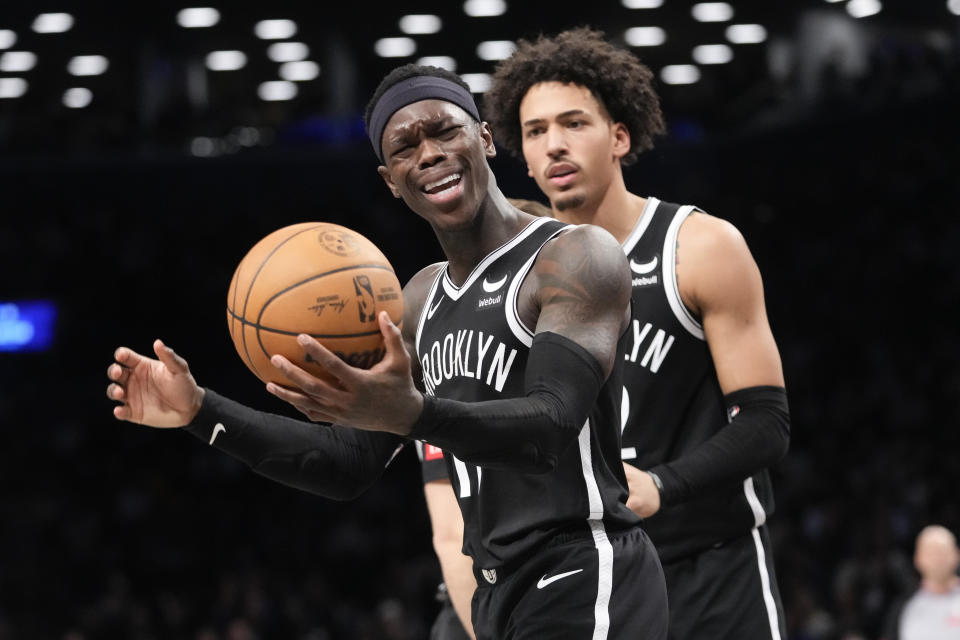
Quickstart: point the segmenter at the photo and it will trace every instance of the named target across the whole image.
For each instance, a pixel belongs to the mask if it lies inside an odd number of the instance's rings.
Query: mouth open
[[[428,199],[436,203],[445,202],[456,197],[462,193],[462,175],[458,172],[445,177],[439,180],[424,185],[421,189],[426,195]]]

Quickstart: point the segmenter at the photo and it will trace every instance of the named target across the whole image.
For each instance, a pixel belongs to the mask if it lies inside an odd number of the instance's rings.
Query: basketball
[[[402,289],[389,261],[371,241],[355,231],[331,223],[313,222],[287,226],[271,233],[258,242],[241,261],[235,271],[228,291],[227,318],[230,333],[237,352],[251,371],[264,382],[273,382],[288,387],[293,385],[269,360],[273,354],[283,355],[293,363],[319,377],[330,380],[325,370],[308,359],[296,340],[300,333],[309,334],[350,365],[367,369],[383,357],[385,350],[377,318],[380,311],[387,311],[392,321],[399,326],[402,320]]]

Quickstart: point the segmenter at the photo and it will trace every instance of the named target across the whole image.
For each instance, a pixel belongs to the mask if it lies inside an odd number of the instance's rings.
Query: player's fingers
[[[315,362],[342,383],[348,383],[354,380],[356,374],[353,368],[312,337],[305,334],[300,334],[297,339],[298,343],[304,350],[308,360]]]
[[[111,383],[107,388],[107,397],[112,400],[119,401],[123,401],[125,396],[125,392],[123,388],[119,385],[115,383]]]
[[[393,323],[386,311],[381,311],[378,317],[380,325],[381,332],[384,337],[386,352],[386,357],[404,359],[408,357],[400,328]]]
[[[129,408],[125,405],[118,405],[113,408],[113,413],[114,417],[120,420],[130,420],[132,413]]]
[[[108,366],[107,375],[109,379],[121,385],[126,384],[126,380],[129,376],[129,370],[115,362]]]
[[[271,363],[279,369],[284,375],[303,394],[322,402],[328,399],[332,399],[338,391],[337,389],[326,381],[313,375],[294,364],[282,355],[274,355],[271,359]]]
[[[114,353],[114,358],[117,363],[126,368],[133,368],[143,360],[144,360],[144,356],[126,347],[121,346],[116,349]]]
[[[314,399],[298,391],[291,389],[272,383],[267,383],[267,390],[268,392],[289,403],[302,413],[312,420],[326,420],[325,416],[329,415],[325,408]]]
[[[176,373],[187,373],[189,368],[186,360],[180,356],[171,348],[165,345],[160,339],[156,339],[153,345],[154,351],[159,359],[167,368]]]

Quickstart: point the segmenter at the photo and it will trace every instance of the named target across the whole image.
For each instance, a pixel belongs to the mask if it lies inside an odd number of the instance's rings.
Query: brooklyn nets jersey
[[[473,557],[477,568],[492,568],[524,558],[557,534],[576,534],[597,539],[608,531],[620,530],[635,524],[638,520],[625,505],[625,477],[619,460],[620,446],[618,435],[622,364],[618,359],[577,439],[559,456],[556,468],[550,473],[537,474],[501,469],[483,468],[458,460],[449,450],[442,453],[463,514],[465,526],[464,552]],[[535,327],[526,327],[517,315],[517,299],[521,284],[544,244],[563,230],[566,225],[548,218],[538,218],[508,242],[485,257],[459,287],[450,280],[446,267],[440,271],[426,299],[416,333],[416,349],[426,393],[443,398],[472,402],[524,396],[524,374]],[[433,449],[437,461],[441,452]]]
[[[632,273],[632,324],[624,357],[624,374],[622,459],[642,469],[674,460],[716,434],[728,421],[727,410],[702,326],[681,301],[675,273],[677,239],[680,225],[695,208],[661,202],[650,197],[639,221],[623,245]],[[748,532],[764,522],[773,509],[772,487],[766,470],[735,486],[717,487],[685,503],[665,508],[642,523],[665,562]]]

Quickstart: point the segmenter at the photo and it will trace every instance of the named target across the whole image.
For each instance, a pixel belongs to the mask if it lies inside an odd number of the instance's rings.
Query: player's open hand
[[[158,359],[149,358],[125,347],[119,347],[114,354],[115,362],[108,367],[107,374],[111,382],[107,388],[107,397],[121,403],[112,410],[116,418],[149,426],[166,428],[183,426],[192,421],[202,404],[204,390],[196,384],[185,359],[157,339],[152,346]]]
[[[302,335],[297,338],[306,354],[336,380],[336,385],[310,374],[280,355],[274,355],[270,361],[298,388],[290,389],[268,382],[267,391],[288,402],[313,421],[332,422],[372,431],[386,431],[406,436],[422,411],[423,399],[412,379],[410,358],[404,346],[400,330],[390,319],[386,312],[381,312],[378,317],[387,352],[381,361],[368,370],[350,366],[310,336]]]

